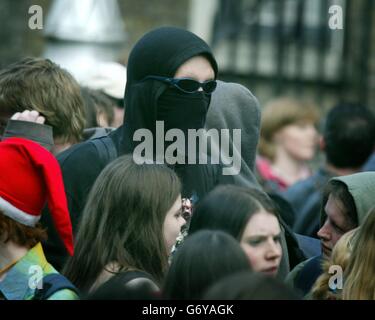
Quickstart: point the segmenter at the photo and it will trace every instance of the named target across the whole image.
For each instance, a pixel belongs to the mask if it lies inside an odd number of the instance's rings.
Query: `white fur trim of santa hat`
[[[10,218],[22,224],[27,226],[34,227],[38,221],[39,221],[41,216],[39,215],[37,216],[29,214],[17,208],[7,201],[1,197],[0,198],[0,208],[3,213]]]

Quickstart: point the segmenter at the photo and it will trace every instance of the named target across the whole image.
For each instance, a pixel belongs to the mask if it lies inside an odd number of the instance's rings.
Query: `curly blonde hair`
[[[324,261],[322,266],[323,272],[320,276],[316,281],[311,291],[312,299],[317,300],[342,300],[342,290],[340,289],[333,292],[329,286],[329,281],[332,275],[329,271],[332,266],[340,266],[344,272],[348,265],[350,256],[352,251],[353,244],[353,240],[357,232],[358,228],[356,228],[344,234],[336,244],[333,250],[330,258]]]

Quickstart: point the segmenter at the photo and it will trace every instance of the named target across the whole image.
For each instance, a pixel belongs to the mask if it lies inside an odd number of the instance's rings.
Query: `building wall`
[[[48,12],[48,10],[53,0],[0,0],[0,19],[1,23],[0,32],[0,65],[4,65],[17,60],[21,57],[29,55],[35,56],[42,55],[46,43],[43,34],[43,30],[30,30],[28,27],[28,21],[31,15],[27,12],[31,5],[39,5],[43,8],[44,22]],[[125,40],[125,49],[120,58],[122,61],[126,61],[129,52],[136,41],[145,33],[149,30],[159,26],[168,25],[172,25],[182,27],[187,27],[189,14],[189,0],[119,0],[118,2],[121,9],[126,29],[127,37]]]
[[[190,0],[118,0],[125,24],[126,31],[125,48],[118,59],[126,64],[128,55],[135,42],[147,31],[156,27],[164,25],[171,25],[190,28],[210,42],[211,40],[210,27],[213,23],[214,10],[218,0]],[[346,88],[340,92],[334,89],[325,91],[325,93],[318,97],[322,110],[329,108],[332,104],[344,97],[351,100],[358,100],[363,89],[367,86],[366,102],[375,109],[375,21],[367,27],[363,22],[363,10],[368,0],[348,0],[351,4],[348,24],[344,26],[351,41],[347,43],[346,60],[348,65],[347,84]],[[34,4],[41,5],[46,16],[52,0],[0,0],[0,19],[1,23],[0,34],[0,66],[5,65],[27,55],[37,56],[42,55],[46,44],[42,30],[29,30],[28,25],[28,8]],[[240,82],[249,87],[259,98],[262,104],[266,103],[274,94],[267,81],[251,81],[244,76],[237,77],[222,72],[221,77],[226,80]],[[363,35],[366,27],[371,39],[367,44],[371,49],[367,60],[364,59]],[[299,94],[316,100],[314,89],[306,86]],[[375,5],[372,5],[371,19],[375,20]],[[293,92],[293,88],[286,88],[284,92],[288,94]],[[363,71],[367,69],[367,74]]]

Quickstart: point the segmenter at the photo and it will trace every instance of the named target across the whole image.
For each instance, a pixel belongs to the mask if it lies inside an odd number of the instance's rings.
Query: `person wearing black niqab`
[[[216,61],[208,45],[195,34],[179,28],[164,27],[152,31],[147,34],[136,44],[129,57],[127,71],[127,83],[125,92],[126,118],[124,126],[122,152],[131,154],[138,143],[133,140],[134,132],[140,128],[146,128],[152,132],[154,139],[154,153],[156,158],[155,124],[157,120],[164,121],[164,131],[166,132],[170,129],[180,129],[187,138],[187,129],[202,129],[204,125],[211,97],[203,91],[191,93],[186,93],[161,81],[146,78],[152,76],[174,78],[180,67],[196,57],[203,57],[211,70],[207,70],[206,74],[211,74],[211,78],[216,78],[218,70]],[[215,184],[215,167],[198,165],[189,165],[186,160],[185,164],[177,163],[173,167],[182,180],[183,190],[182,195],[189,198],[194,194],[199,198],[209,191],[210,186]],[[193,79],[201,81],[213,80],[209,77],[205,79]]]
[[[127,71],[127,82],[125,92],[125,108],[124,125],[111,133],[109,137],[113,143],[117,156],[124,154],[132,153],[140,142],[133,139],[135,132],[139,129],[147,129],[152,132],[155,144],[155,128],[157,120],[164,121],[166,131],[172,128],[180,129],[186,134],[187,130],[203,128],[210,101],[210,95],[205,92],[203,86],[191,93],[184,92],[169,83],[164,78],[192,78],[202,83],[216,79],[218,72],[217,63],[208,45],[201,38],[190,32],[176,27],[163,27],[151,31],[142,37],[132,50],[128,60]],[[86,201],[87,196],[96,178],[111,159],[100,154],[97,147],[90,141],[76,145],[59,155],[58,159],[61,165],[73,228],[75,230]],[[218,184],[223,183],[231,183],[229,175],[222,179],[222,171],[220,165],[181,164],[177,163],[172,166],[181,179],[183,188],[182,193],[183,198],[201,198]],[[49,229],[49,240],[46,246],[47,255],[51,262],[59,268],[63,263],[65,255],[64,250],[54,233],[52,224],[48,220],[46,223]],[[210,90],[214,89],[215,83],[210,82]],[[104,141],[105,137],[97,139]]]
[[[161,81],[152,79],[144,80],[149,76],[154,76],[174,78],[176,72],[183,63],[196,56],[202,56],[206,58],[212,67],[214,78],[216,78],[218,70],[216,61],[207,44],[196,35],[183,29],[168,27],[164,27],[151,31],[139,40],[133,49],[128,60],[127,73],[127,83],[125,93],[126,119],[124,129],[123,151],[130,154],[134,149],[133,133],[140,128],[148,128],[155,136],[155,120],[165,120],[165,131],[172,128],[178,128],[184,131],[188,128],[193,129],[203,128],[210,99],[210,96],[201,91],[193,93],[185,93],[178,90]]]

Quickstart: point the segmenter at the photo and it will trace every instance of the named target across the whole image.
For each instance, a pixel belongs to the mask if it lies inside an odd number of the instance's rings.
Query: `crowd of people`
[[[375,118],[367,106],[342,101],[323,116],[315,104],[290,97],[277,98],[263,107],[252,93],[242,85],[218,80],[219,67],[209,46],[195,34],[180,28],[162,26],[145,34],[132,49],[126,67],[110,64],[104,76],[78,83],[69,72],[48,59],[26,58],[0,69],[0,300],[149,299],[187,300],[194,299],[284,299],[375,299],[375,172],[371,172],[375,139]],[[177,143],[179,131],[187,139],[193,130],[204,134],[197,136],[196,143]],[[234,174],[227,174],[229,159],[240,158],[240,171]],[[161,122],[167,132],[160,144],[157,127]],[[141,140],[140,129],[146,131],[150,139]],[[233,136],[215,134],[233,130]],[[234,135],[238,128],[241,135],[239,142]],[[324,157],[316,157],[319,148]]]

